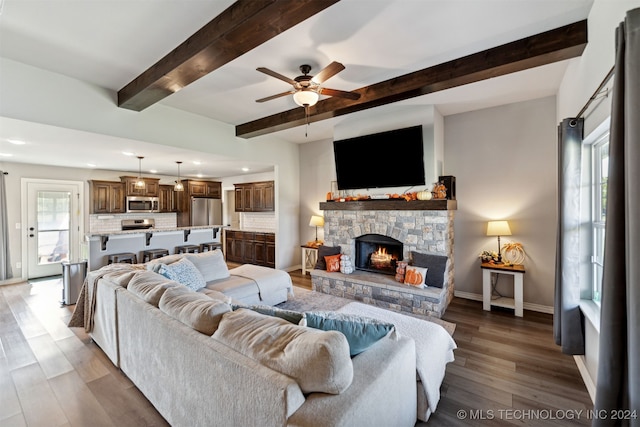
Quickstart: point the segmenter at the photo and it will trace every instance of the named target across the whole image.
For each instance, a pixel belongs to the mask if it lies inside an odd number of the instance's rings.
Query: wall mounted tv
[[[343,190],[394,187],[425,185],[424,155],[422,125],[340,140],[333,140],[338,189]]]

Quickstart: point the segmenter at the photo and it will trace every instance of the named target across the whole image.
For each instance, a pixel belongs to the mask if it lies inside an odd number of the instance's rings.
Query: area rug
[[[316,311],[320,310],[327,311],[336,311],[355,300],[339,297],[294,286],[294,297],[283,303],[276,305],[276,307],[296,311]],[[407,313],[401,313],[401,314],[432,322],[440,325],[452,336],[455,330],[456,324],[449,322],[431,316],[424,316]]]

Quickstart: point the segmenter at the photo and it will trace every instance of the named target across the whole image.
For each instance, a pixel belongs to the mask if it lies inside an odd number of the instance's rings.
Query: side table
[[[307,271],[314,268],[316,264],[317,260],[317,254],[318,250],[317,247],[310,246],[306,245],[301,245],[302,253],[302,275],[306,275]]]
[[[482,263],[481,266],[483,274],[483,310],[487,311],[491,311],[491,305],[496,306],[514,309],[516,317],[523,317],[523,279],[525,271],[524,265],[514,265],[508,266],[497,264]],[[492,274],[504,274],[513,276],[514,290],[514,298],[509,298],[501,297],[496,299],[492,299]]]

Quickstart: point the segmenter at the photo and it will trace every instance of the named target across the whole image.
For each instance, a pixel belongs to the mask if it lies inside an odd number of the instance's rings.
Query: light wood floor
[[[66,328],[73,307],[60,307],[61,287],[60,279],[0,287],[0,426],[163,426],[167,424],[134,385],[117,369],[82,330]],[[456,323],[455,339],[458,345],[455,362],[448,365],[438,409],[427,424],[420,423],[416,426],[501,426],[590,425],[585,415],[579,420],[567,420],[575,411],[592,409],[591,402],[572,358],[561,354],[553,342],[551,316],[525,311],[525,318],[515,318],[510,311],[483,313],[481,303],[455,298],[443,319]],[[310,279],[299,271],[291,273],[295,285],[310,288]]]

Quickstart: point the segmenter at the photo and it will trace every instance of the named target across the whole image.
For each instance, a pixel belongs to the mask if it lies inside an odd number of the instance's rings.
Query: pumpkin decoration
[[[422,288],[424,285],[427,269],[420,267],[408,266],[405,272],[404,283],[409,285]]]
[[[502,258],[506,263],[514,265],[522,264],[525,258],[525,253],[521,243],[510,242],[504,244],[501,249],[502,254]]]
[[[417,199],[420,200],[431,200],[432,198],[432,194],[430,191],[425,190],[417,192]]]

